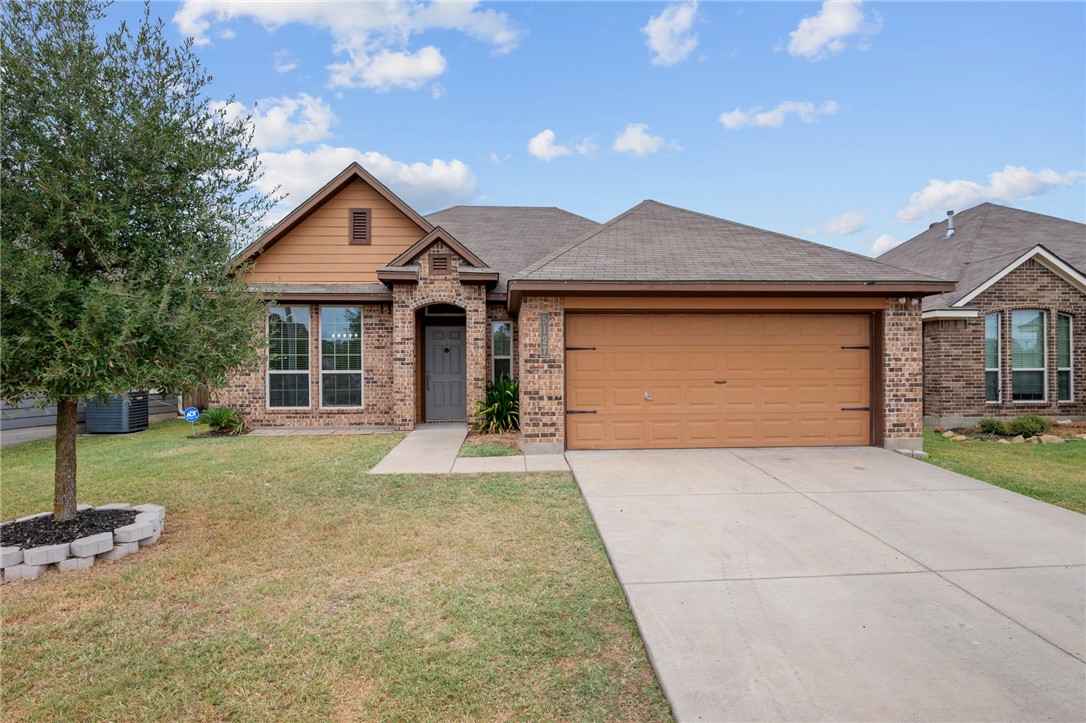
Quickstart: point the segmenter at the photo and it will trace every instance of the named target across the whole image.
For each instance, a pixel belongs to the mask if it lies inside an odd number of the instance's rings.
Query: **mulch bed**
[[[57,523],[51,515],[18,522],[7,523],[0,527],[0,545],[7,547],[31,548],[40,546],[70,543],[77,539],[100,533],[111,532],[115,529],[132,523],[139,512],[135,510],[84,510],[71,520]]]

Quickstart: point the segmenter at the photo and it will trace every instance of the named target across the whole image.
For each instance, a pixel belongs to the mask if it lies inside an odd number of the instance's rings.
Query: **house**
[[[926,297],[923,302],[924,374],[924,412],[927,423],[963,427],[985,417],[1007,418],[1026,413],[1062,418],[1086,416],[1086,225],[1045,215],[985,203],[931,225],[928,230],[880,256],[878,260],[921,273],[955,280],[954,290]]]
[[[813,243],[647,200],[603,225],[556,208],[456,207],[422,217],[357,164],[350,166],[238,256],[239,271],[253,288],[274,301],[266,327],[268,352],[264,366],[237,374],[219,397],[257,425],[386,425],[405,431],[424,421],[465,420],[491,379],[508,371],[520,379],[523,446],[528,453],[571,449],[826,445],[875,445],[908,450],[921,448],[921,298],[953,289],[947,281]]]

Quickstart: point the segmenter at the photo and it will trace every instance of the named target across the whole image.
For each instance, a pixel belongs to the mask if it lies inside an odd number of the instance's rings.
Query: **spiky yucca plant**
[[[504,374],[487,386],[484,399],[478,402],[476,409],[476,430],[485,433],[499,433],[519,430],[519,381]]]

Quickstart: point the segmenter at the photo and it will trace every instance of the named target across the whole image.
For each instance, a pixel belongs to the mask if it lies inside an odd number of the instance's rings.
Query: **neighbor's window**
[[[1057,318],[1057,381],[1058,401],[1073,401],[1073,389],[1072,380],[1073,376],[1072,345],[1072,331],[1071,316],[1064,314],[1059,314]]]
[[[1045,401],[1047,382],[1046,375],[1045,312],[1037,310],[1016,310],[1011,313],[1012,331],[1012,400],[1017,401]]]
[[[501,375],[512,376],[511,360],[511,322],[493,322],[492,327],[492,379],[496,381]]]
[[[267,401],[268,407],[291,408],[309,408],[309,309],[305,306],[270,307],[268,319],[268,347]]]
[[[985,316],[985,386],[986,402],[997,403],[1001,401],[1000,375],[1000,328],[1001,314],[996,313]]]
[[[321,407],[362,407],[362,336],[361,309],[357,307],[322,306],[320,310],[321,342]]]

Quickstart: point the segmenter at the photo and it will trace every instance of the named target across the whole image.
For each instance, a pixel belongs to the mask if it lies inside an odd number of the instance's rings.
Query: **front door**
[[[464,339],[465,327],[429,326],[425,328],[425,393],[427,421],[453,421],[466,420],[466,372]]]

